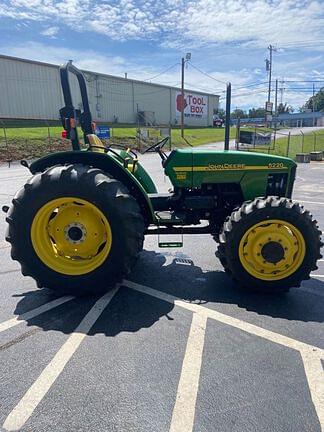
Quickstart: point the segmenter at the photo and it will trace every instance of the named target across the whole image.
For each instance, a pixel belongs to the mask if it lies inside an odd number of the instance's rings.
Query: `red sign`
[[[176,115],[178,118],[181,114],[182,106],[184,107],[184,117],[191,117],[202,118],[207,117],[208,109],[208,100],[207,96],[188,93],[185,93],[183,101],[182,98],[182,94],[178,93],[176,96]]]

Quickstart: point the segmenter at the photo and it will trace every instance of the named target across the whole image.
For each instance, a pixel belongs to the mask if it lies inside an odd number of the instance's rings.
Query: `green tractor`
[[[14,197],[11,206],[3,208],[7,213],[8,230],[6,239],[11,245],[11,256],[21,264],[22,275],[34,277],[38,286],[79,295],[104,292],[110,289],[129,273],[143,247],[144,236],[151,234],[211,234],[218,244],[217,255],[225,269],[239,287],[256,291],[276,293],[286,291],[291,287],[298,286],[316,269],[316,261],[320,258],[321,234],[312,215],[299,204],[291,200],[296,168],[295,162],[288,158],[262,154],[188,148],[173,150],[168,156],[163,150],[168,138],[158,142],[145,151],[156,151],[162,160],[162,167],[174,187],[170,193],[158,193],[152,179],[138,161],[137,154],[130,150],[106,147],[94,133],[85,80],[81,72],[70,62],[59,69],[65,105],[59,112],[67,138],[71,140],[73,150],[48,155],[33,162],[30,166],[24,161],[33,175]],[[77,75],[83,106],[82,112],[73,106],[68,73]],[[87,149],[81,150],[77,130],[79,124],[82,129]],[[160,242],[161,247],[181,246],[181,242]]]

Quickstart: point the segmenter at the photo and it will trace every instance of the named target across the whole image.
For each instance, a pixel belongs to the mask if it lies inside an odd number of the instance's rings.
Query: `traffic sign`
[[[271,113],[273,109],[273,103],[271,102],[266,102],[265,107],[265,109],[266,111]]]
[[[99,138],[110,138],[110,127],[105,125],[97,125],[95,130],[96,134]]]

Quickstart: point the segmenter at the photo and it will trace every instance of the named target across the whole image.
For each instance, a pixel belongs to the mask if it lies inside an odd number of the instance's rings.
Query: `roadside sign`
[[[273,103],[271,102],[266,102],[265,107],[266,111],[271,113],[273,109]]]
[[[110,128],[109,126],[101,125],[97,125],[95,130],[96,134],[99,138],[110,138]]]
[[[239,142],[242,144],[263,145],[267,145],[271,144],[271,133],[258,133],[250,131],[242,131],[241,129],[239,137]]]
[[[182,106],[184,106],[184,118],[207,118],[208,112],[208,99],[206,95],[201,95],[194,93],[194,94],[186,92],[184,95],[184,101],[180,92],[175,94],[175,109],[176,117],[180,117],[182,109]]]
[[[272,115],[267,113],[266,116],[266,122],[271,122],[273,117]]]
[[[160,131],[160,135],[163,137],[169,136],[171,135],[170,130],[169,128],[165,127],[166,128],[161,128]]]

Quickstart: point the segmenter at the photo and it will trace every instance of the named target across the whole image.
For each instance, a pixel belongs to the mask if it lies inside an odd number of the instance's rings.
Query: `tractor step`
[[[169,211],[156,211],[155,214],[156,217],[159,225],[170,225],[168,224],[175,225],[183,225],[184,223],[184,217],[180,217],[183,215],[181,213],[179,216],[179,212]]]
[[[156,211],[155,214],[158,224],[158,229],[162,225],[166,226],[170,225],[173,226],[175,225],[179,227],[176,228],[179,232],[177,235],[181,237],[180,241],[175,240],[175,239],[167,241],[160,241],[160,233],[158,233],[158,248],[178,248],[183,247],[183,233],[184,215],[177,213],[173,211]],[[172,234],[171,237],[175,237]],[[167,233],[166,235],[170,237]]]
[[[183,242],[163,242],[159,241],[158,243],[158,247],[161,248],[176,248],[183,247]]]

